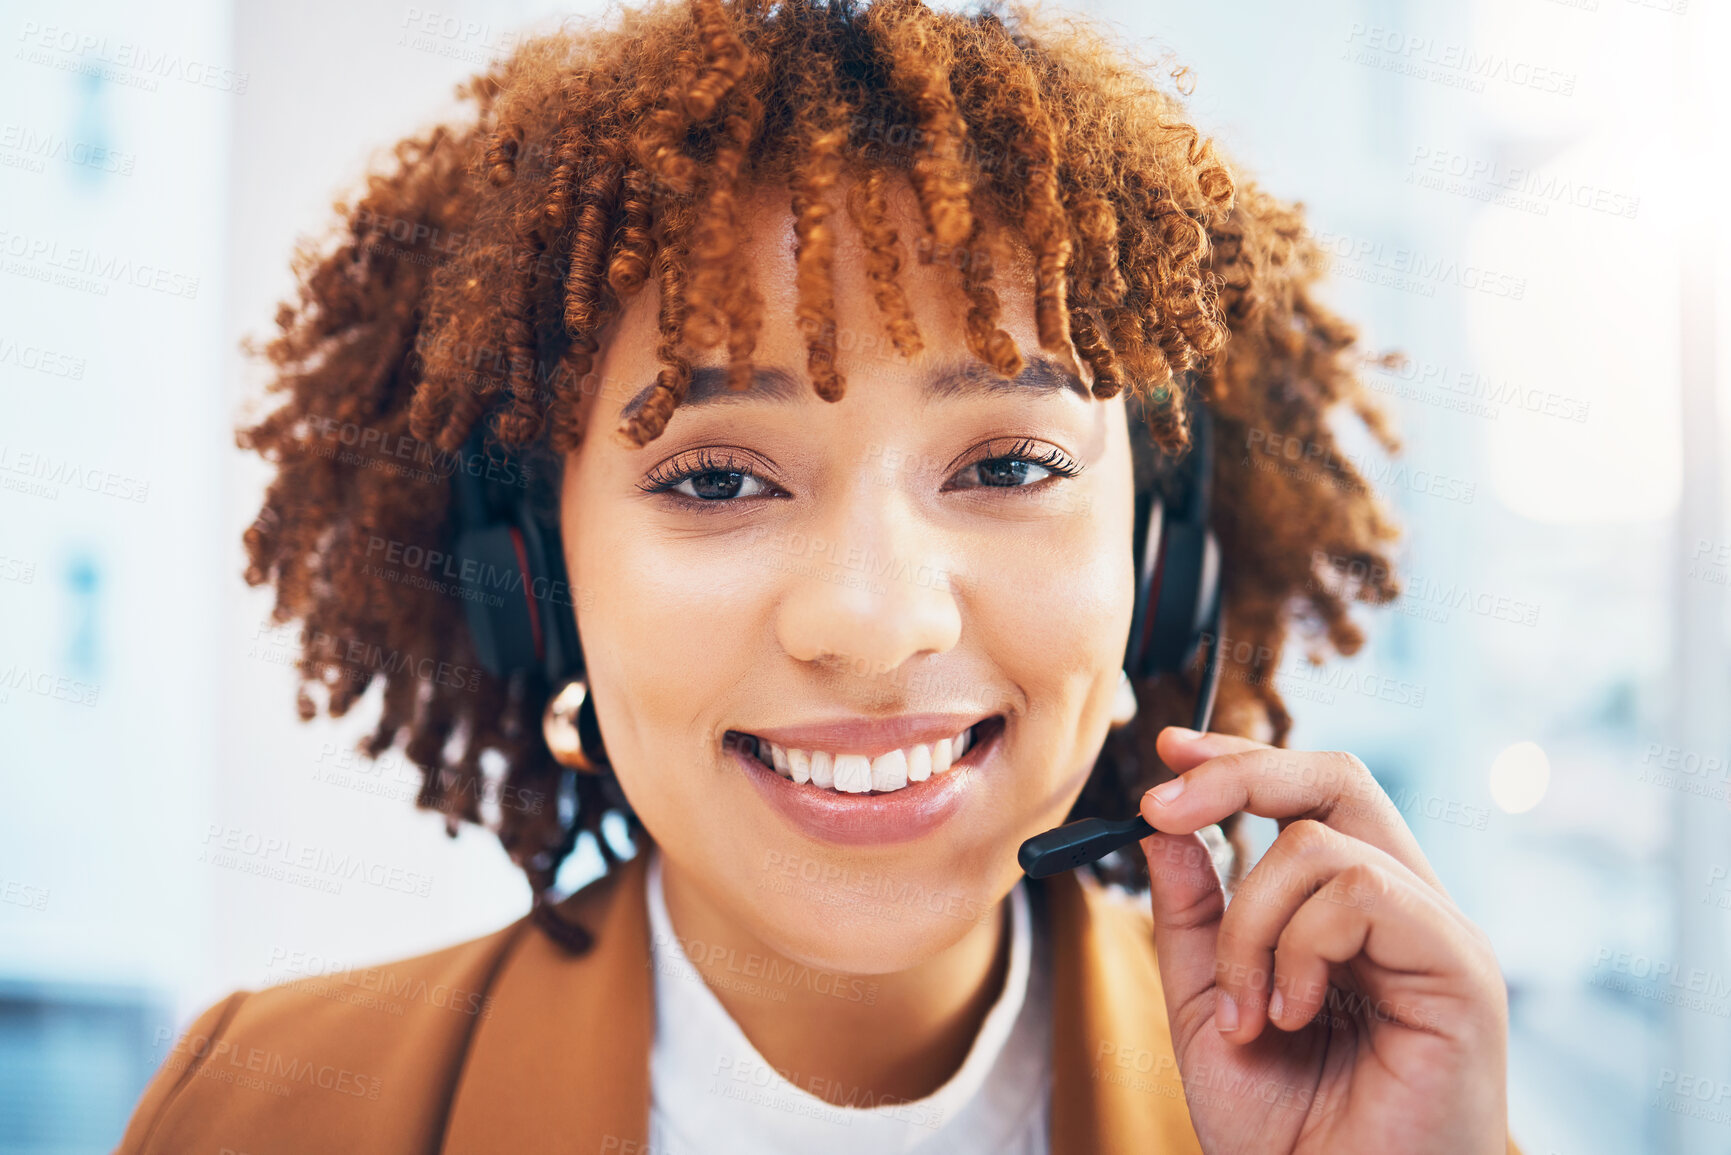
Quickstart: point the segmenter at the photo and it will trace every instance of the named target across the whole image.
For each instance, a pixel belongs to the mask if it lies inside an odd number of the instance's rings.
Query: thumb
[[[1227,902],[1208,847],[1197,833],[1171,834],[1158,831],[1140,841],[1149,866],[1155,947],[1161,980],[1177,1041],[1179,1014],[1207,1016],[1214,1014],[1211,997],[1196,1012],[1187,1009],[1215,985],[1218,931]]]

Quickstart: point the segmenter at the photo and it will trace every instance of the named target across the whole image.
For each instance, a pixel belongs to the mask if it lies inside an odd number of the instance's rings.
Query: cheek
[[[578,627],[609,751],[628,793],[634,782],[692,784],[693,773],[704,765],[709,746],[719,752],[720,730],[727,720],[704,712],[706,704],[726,702],[755,659],[749,643],[767,634],[762,580],[752,581],[754,551],[747,536],[725,537],[702,547],[646,532],[632,501],[595,502],[571,528],[576,531],[571,561],[586,596]]]
[[[605,575],[591,609],[622,651],[618,659],[640,675],[634,688],[648,702],[679,700],[682,721],[690,723],[693,703],[717,700],[721,695],[700,698],[698,691],[732,685],[760,654],[754,647],[771,636],[769,590],[759,552],[750,535],[726,536],[700,546],[677,540],[666,540],[621,526],[615,549],[602,545]]]
[[[1124,530],[1110,516],[1078,516],[1063,523],[1059,532],[1034,549],[1023,543],[1004,549],[976,574],[974,619],[984,636],[993,661],[1030,692],[1030,713],[1039,713],[1038,692],[1063,693],[1065,685],[1092,682],[1110,675],[1113,686],[1127,638],[1134,601],[1134,569]]]

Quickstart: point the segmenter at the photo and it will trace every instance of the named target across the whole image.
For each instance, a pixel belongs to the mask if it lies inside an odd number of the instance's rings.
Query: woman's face
[[[723,349],[698,354],[693,388],[657,440],[633,450],[612,432],[625,405],[657,378],[658,302],[653,278],[605,333],[584,443],[567,465],[561,515],[585,661],[607,752],[629,800],[675,872],[717,913],[773,950],[811,966],[864,974],[907,969],[949,946],[992,912],[1020,875],[1015,853],[1023,839],[1063,821],[1106,735],[1133,606],[1133,486],[1125,402],[1092,399],[1080,359],[1039,350],[1026,252],[1002,239],[993,248],[1002,324],[1032,366],[1014,383],[993,376],[966,348],[966,300],[954,289],[964,255],[922,266],[909,257],[899,275],[926,349],[903,359],[885,335],[860,239],[843,211],[833,212],[837,367],[848,383],[844,399],[826,403],[812,391],[797,309],[794,237],[786,190],[760,190],[741,202],[750,270],[765,306],[752,389],[736,394],[700,370],[725,366]],[[889,189],[904,253],[924,230],[905,182]],[[787,752],[787,775],[757,760],[742,735],[775,739]],[[971,749],[938,748],[974,725]]]

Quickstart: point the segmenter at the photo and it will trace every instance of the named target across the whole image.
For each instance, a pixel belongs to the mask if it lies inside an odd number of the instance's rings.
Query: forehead
[[[838,368],[846,377],[889,361],[918,375],[930,399],[994,391],[1016,395],[1073,388],[1087,397],[1088,373],[1072,350],[1041,351],[1033,318],[1033,258],[1025,239],[980,208],[981,225],[971,245],[950,250],[932,244],[917,198],[904,173],[890,171],[884,183],[887,227],[877,252],[853,221],[847,197],[859,178],[845,171],[823,197],[829,211],[807,235],[806,245],[829,249],[828,270],[798,267],[800,236],[789,186],[765,180],[745,187],[736,201],[737,234],[751,285],[761,302],[750,400],[798,401],[813,393],[801,371],[806,363],[805,334],[820,324],[834,325]],[[660,294],[653,276],[625,305],[603,335],[599,361],[613,421],[633,411],[650,392],[661,363]],[[1028,368],[1012,381],[999,378],[970,352],[966,338],[970,301],[963,288],[968,271],[981,272],[990,264],[990,289],[1000,305],[998,323],[1017,342]],[[712,349],[681,348],[694,367],[683,408],[745,400],[726,389],[723,370],[728,358],[725,341]],[[924,349],[903,359],[889,338],[882,306],[899,291],[919,329]],[[802,275],[811,301],[801,308]],[[685,270],[687,286],[697,262],[688,260]],[[820,303],[825,294],[834,294],[828,310]]]
[[[957,359],[927,367],[919,374],[921,393],[926,401],[974,397],[1025,397],[1070,392],[1084,399],[1092,399],[1091,391],[1075,372],[1056,359],[1042,354],[1028,354],[1025,369],[1014,378],[1001,378],[979,361]],[[738,392],[727,388],[727,368],[717,365],[695,367],[679,412],[706,407],[748,403],[796,404],[808,399],[811,388],[782,366],[758,364],[754,369],[749,390]],[[616,416],[620,419],[631,417],[651,393],[653,381],[639,389]]]
[[[887,169],[881,186],[886,206],[886,220],[902,259],[899,274],[958,280],[977,249],[989,253],[998,289],[1022,287],[1031,293],[1034,264],[1032,252],[1025,239],[993,210],[984,187],[974,189],[970,207],[980,222],[977,239],[967,245],[946,248],[933,244],[916,192],[905,170]],[[743,187],[737,202],[746,242],[756,259],[793,269],[797,236],[792,189],[786,181],[765,179]],[[845,169],[821,198],[828,210],[820,225],[833,245],[838,275],[844,271],[843,255],[863,261],[870,249],[854,222],[848,199],[864,173]]]

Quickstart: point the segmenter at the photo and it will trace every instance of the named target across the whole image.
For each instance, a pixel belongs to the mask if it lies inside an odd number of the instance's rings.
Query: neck
[[[764,998],[757,983],[742,983],[728,970],[727,959],[754,958],[764,960],[759,974],[782,972],[807,965],[776,951],[717,910],[666,855],[662,856],[663,888],[669,919],[679,941],[708,944],[690,963],[757,1051],[789,1081],[832,1104],[860,1106],[924,1098],[943,1085],[960,1068],[990,1008],[1002,992],[1009,958],[1008,910],[1001,901],[996,916],[980,920],[957,942],[908,970],[880,974],[828,976],[831,982],[776,985],[773,998]],[[867,993],[858,1000],[834,997],[836,985]]]

